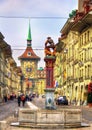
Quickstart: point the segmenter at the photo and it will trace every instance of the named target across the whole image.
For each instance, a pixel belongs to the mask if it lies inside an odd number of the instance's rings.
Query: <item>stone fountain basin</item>
[[[20,127],[21,126],[27,126],[32,127],[30,126],[34,127],[32,126],[37,127],[62,127],[60,126],[69,127],[81,127],[82,118],[82,114],[81,109],[71,109],[65,108],[64,110],[64,108],[53,110],[41,109],[36,106],[30,102],[27,102],[27,104],[28,108],[20,108],[19,111],[19,115],[18,119]]]

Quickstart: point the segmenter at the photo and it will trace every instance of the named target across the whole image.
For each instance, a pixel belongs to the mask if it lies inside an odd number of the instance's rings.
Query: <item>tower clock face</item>
[[[32,70],[32,68],[27,67],[26,70],[26,72],[31,72]]]
[[[35,75],[35,70],[34,72],[35,68],[35,63],[33,62],[28,62],[30,61],[26,62],[28,61],[24,62],[24,73],[25,77],[28,77],[33,78]]]

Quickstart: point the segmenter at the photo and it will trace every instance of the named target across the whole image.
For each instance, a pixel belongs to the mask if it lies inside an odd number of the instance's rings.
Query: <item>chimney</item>
[[[85,9],[83,9],[83,4],[85,0],[78,0],[78,12],[81,12]]]

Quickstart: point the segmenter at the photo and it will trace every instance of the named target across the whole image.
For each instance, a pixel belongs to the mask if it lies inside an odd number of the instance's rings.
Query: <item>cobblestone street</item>
[[[14,99],[16,100],[5,102],[7,103],[1,103],[0,106],[0,121],[5,119],[9,117],[10,116],[14,115],[15,111],[19,109],[17,108],[19,108],[17,103],[17,99]],[[21,107],[22,107],[22,106],[21,105]]]
[[[16,101],[11,101],[0,105],[0,118],[1,122],[3,120],[7,121],[7,126],[8,130],[35,130],[34,128],[25,128],[10,126],[10,123],[13,122],[17,122],[17,117],[14,117],[14,112],[19,109],[18,104],[17,106],[17,101],[15,100]],[[82,118],[83,122],[89,123],[90,125],[90,127],[74,128],[69,129],[72,130],[92,130],[92,124],[91,126],[92,122],[92,117],[91,119],[92,115],[92,108],[90,108],[87,106],[83,107],[85,106],[81,106],[82,111]],[[31,102],[33,103],[39,107],[42,108],[44,108],[45,104],[45,99],[41,98],[36,98]],[[80,106],[63,106],[64,109],[64,107],[68,107],[69,109],[73,108],[80,107]],[[66,128],[60,128],[62,129],[57,129],[59,130],[63,129],[63,130]],[[62,106],[58,106],[56,107],[61,108]],[[41,130],[39,129],[35,128],[37,129],[36,130]],[[44,130],[44,129],[40,129],[42,130]],[[47,129],[50,130],[52,129]],[[26,108],[26,105],[25,106]]]

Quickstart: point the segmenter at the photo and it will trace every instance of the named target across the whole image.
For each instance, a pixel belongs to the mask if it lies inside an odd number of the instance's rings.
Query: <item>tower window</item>
[[[28,52],[27,55],[30,56],[31,56],[31,52]]]

